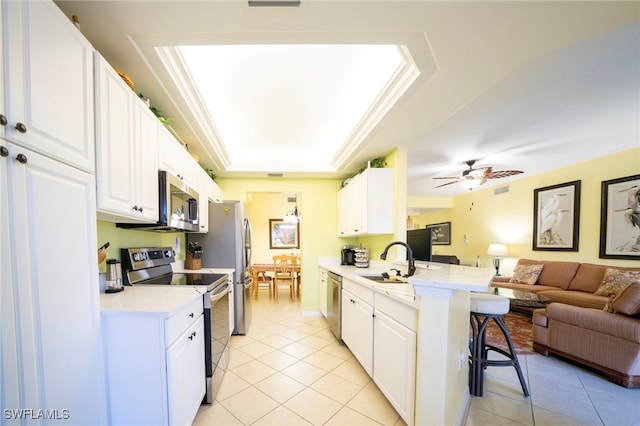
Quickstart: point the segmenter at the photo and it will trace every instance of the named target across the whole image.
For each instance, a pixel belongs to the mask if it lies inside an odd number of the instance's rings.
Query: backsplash
[[[97,221],[97,233],[98,245],[100,246],[108,241],[110,245],[107,250],[107,258],[113,258],[120,259],[120,249],[128,247],[149,247],[153,246],[164,247],[172,247],[176,253],[176,260],[184,260],[185,256],[185,248],[186,240],[185,233],[181,232],[170,233],[156,232],[117,228],[113,222]],[[106,265],[103,263],[100,267],[100,273],[105,272]],[[179,243],[176,248],[176,238]],[[98,248],[96,246],[96,254]]]

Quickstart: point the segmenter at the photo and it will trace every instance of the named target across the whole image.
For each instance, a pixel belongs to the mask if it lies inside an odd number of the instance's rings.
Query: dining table
[[[274,263],[256,263],[251,265],[251,270],[254,286],[258,284],[258,274],[261,272],[265,272],[268,276],[270,272],[272,277],[276,269],[275,268]],[[300,281],[301,273],[301,265],[299,261],[292,267],[292,271],[297,275],[296,286],[296,294],[299,294]]]

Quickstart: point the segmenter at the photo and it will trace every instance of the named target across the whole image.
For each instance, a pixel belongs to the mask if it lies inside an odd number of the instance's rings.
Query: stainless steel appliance
[[[327,320],[334,335],[341,341],[341,305],[342,277],[328,270],[327,279],[327,285],[329,292],[327,299]]]
[[[229,316],[229,276],[225,274],[191,273],[173,273],[171,265],[174,260],[174,251],[169,247],[154,248],[129,248],[121,249],[121,258],[124,271],[123,275],[126,284],[134,286],[141,285],[193,285],[207,288],[203,298],[205,355],[206,393],[203,403],[213,403],[216,394],[229,361],[229,339],[231,334]]]
[[[251,224],[245,213],[243,203],[239,201],[225,201],[221,203],[209,203],[209,232],[205,234],[188,234],[186,241],[196,243],[202,247],[203,251],[201,260],[203,268],[231,268],[235,270],[234,277],[235,317],[233,334],[245,335],[251,322],[251,307],[252,277],[250,272],[251,256]]]
[[[116,259],[109,259],[105,262],[107,263],[106,276],[106,293],[113,293],[121,291],[124,289],[122,281],[122,275],[121,262]]]
[[[159,202],[159,215],[158,222],[154,224],[134,223],[116,223],[116,227],[131,229],[139,229],[160,232],[194,232],[199,230],[198,205],[199,194],[179,178],[159,169],[158,178]]]
[[[354,246],[344,246],[342,250],[341,251],[341,265],[355,265],[356,261],[356,257],[355,254],[356,254]]]

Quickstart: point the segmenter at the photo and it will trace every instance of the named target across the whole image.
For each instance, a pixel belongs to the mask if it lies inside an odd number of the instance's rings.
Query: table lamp
[[[500,256],[507,256],[508,252],[507,251],[507,246],[504,244],[497,243],[493,244],[490,244],[487,254],[491,256],[495,256],[493,261],[493,265],[496,270],[496,276],[500,276],[499,272],[500,262]]]

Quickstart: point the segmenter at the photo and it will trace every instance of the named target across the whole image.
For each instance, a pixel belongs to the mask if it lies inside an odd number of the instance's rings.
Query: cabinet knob
[[[16,124],[15,128],[18,132],[23,133],[23,134],[27,132],[27,128],[24,124],[19,122],[19,123]]]
[[[141,207],[140,206],[138,210],[141,214],[143,212],[143,208]]]
[[[2,114],[0,114],[0,125],[5,126],[7,125],[7,120],[6,116],[5,116]]]
[[[194,313],[190,313],[189,316],[191,318],[195,317],[194,316]]]
[[[6,147],[2,146],[0,148],[0,156],[3,157],[8,157],[9,153],[9,151]]]
[[[24,164],[26,164],[28,160],[27,159],[26,155],[22,154],[18,154],[16,157],[16,159],[19,163]]]

